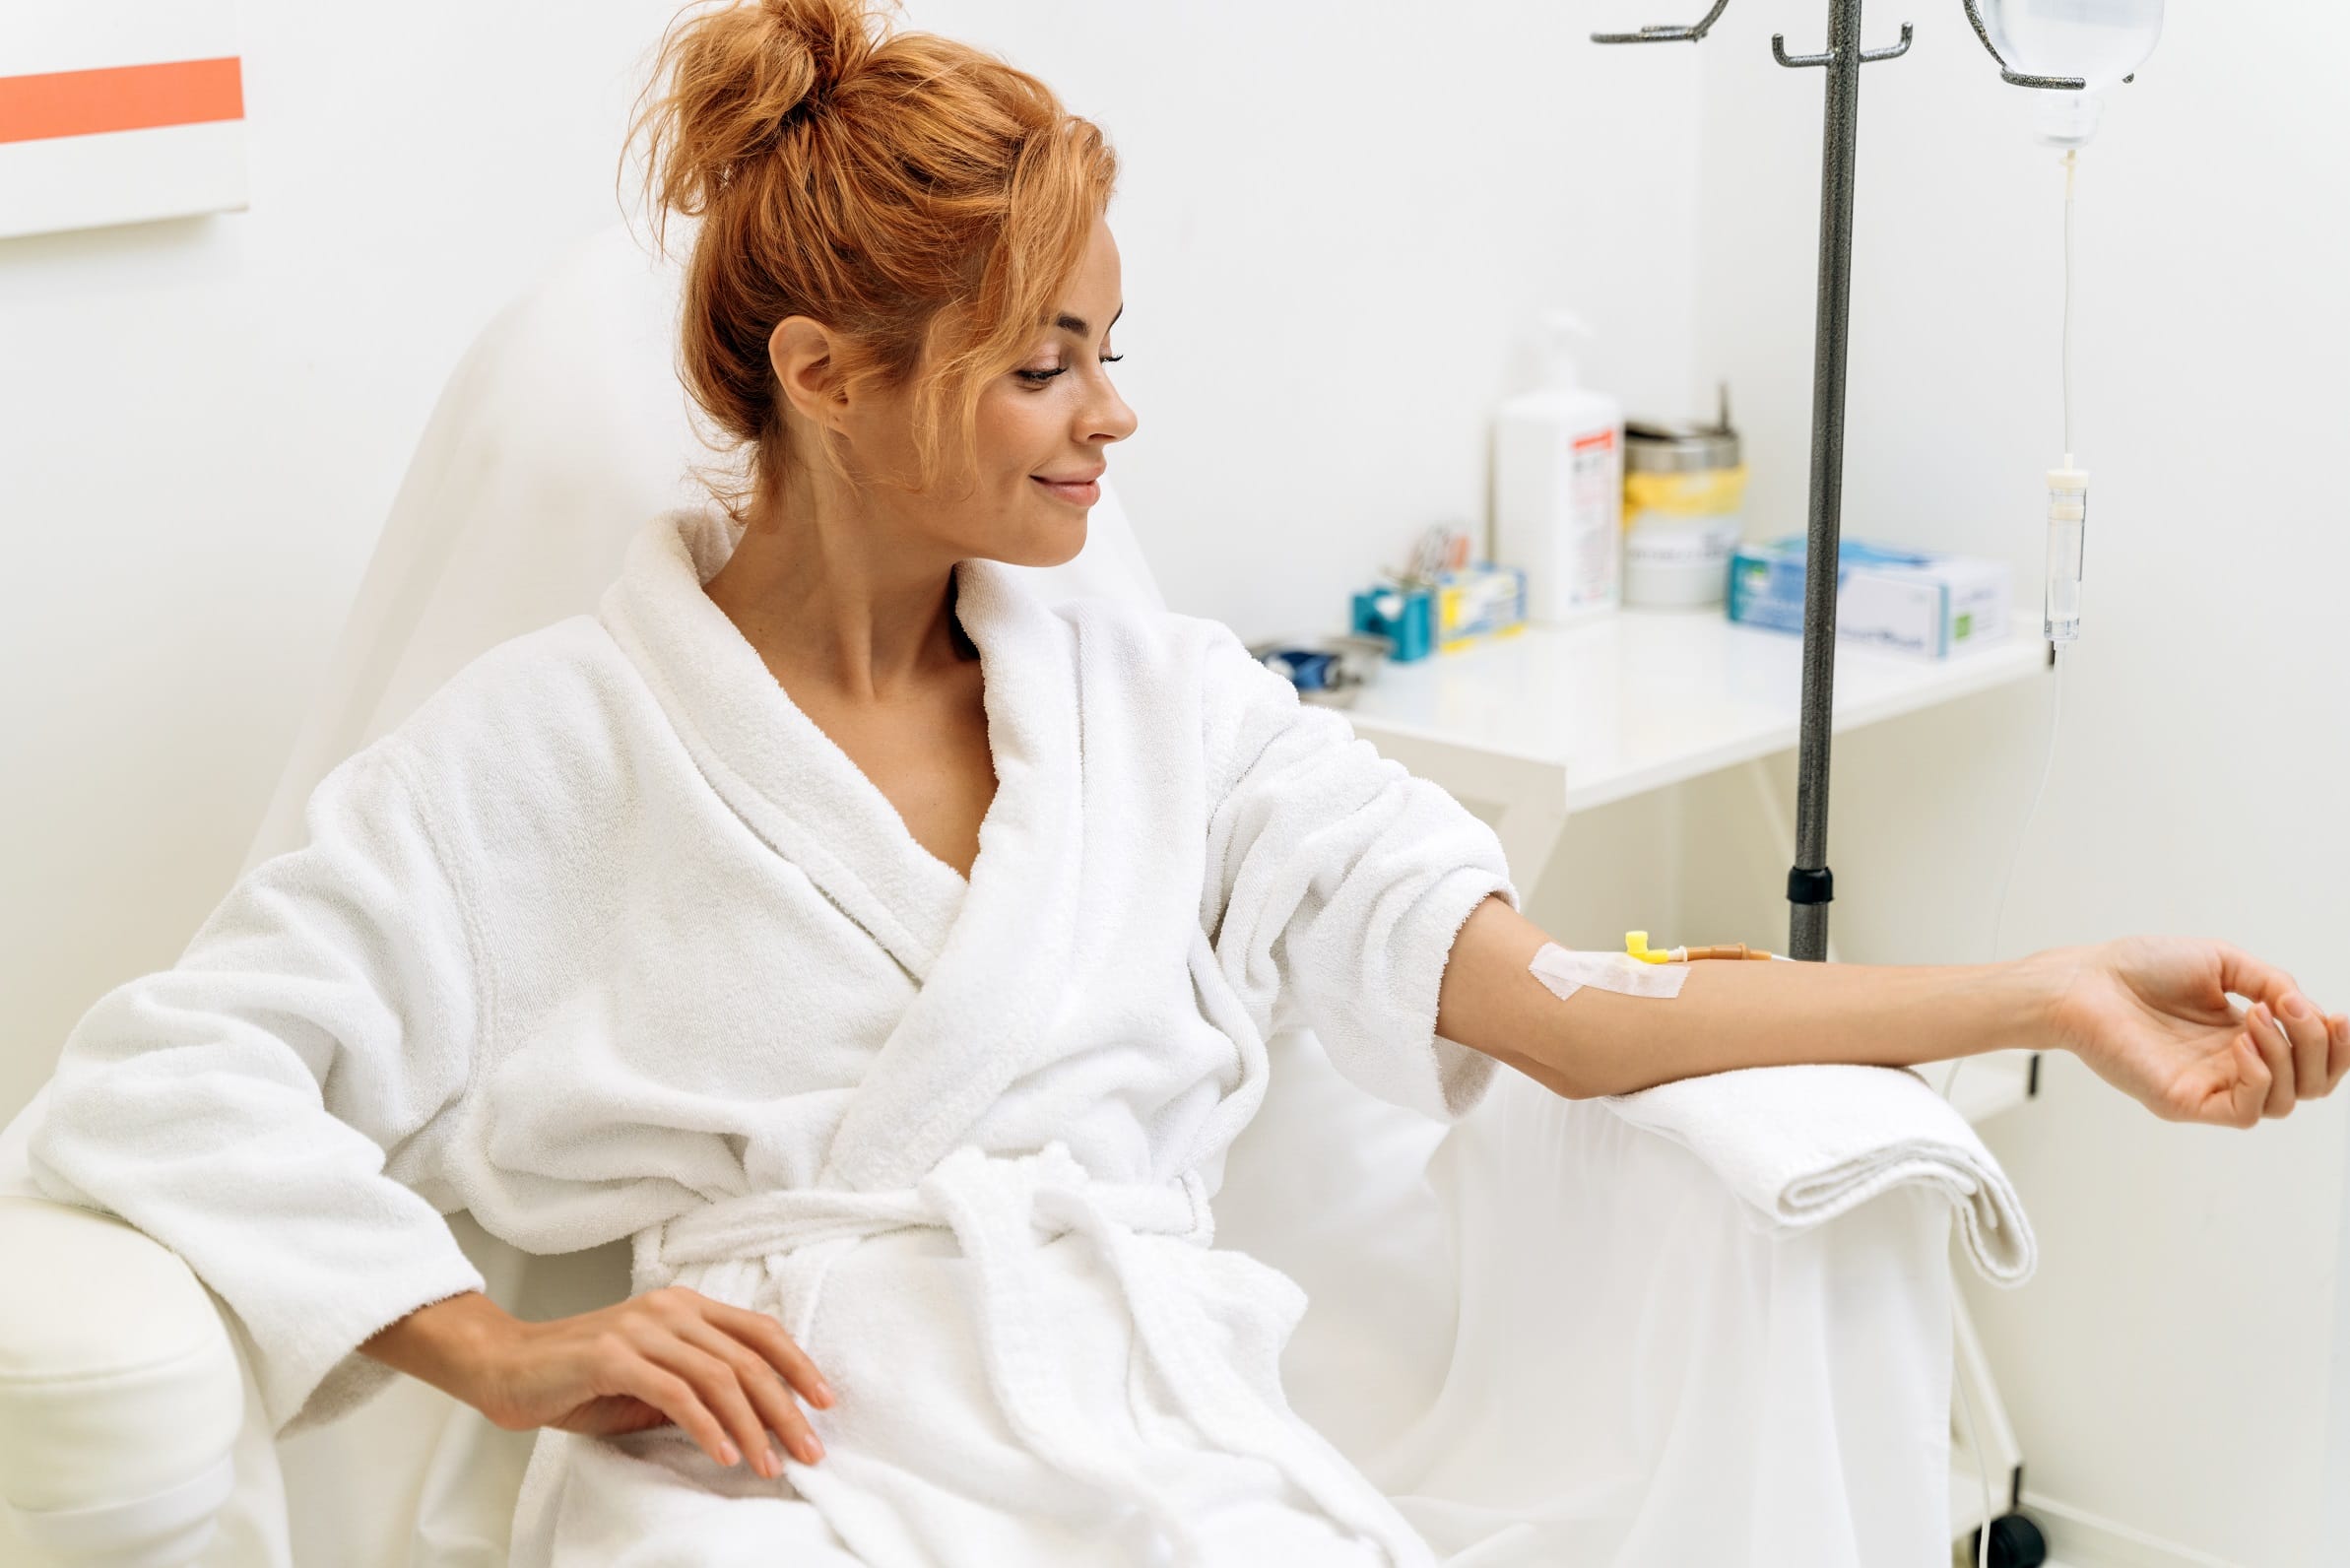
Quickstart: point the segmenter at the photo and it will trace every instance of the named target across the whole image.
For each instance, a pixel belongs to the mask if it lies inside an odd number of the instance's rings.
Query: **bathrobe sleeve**
[[[436,1146],[466,1083],[478,1020],[476,949],[427,808],[395,733],[347,759],[321,781],[306,804],[307,844],[253,867],[203,924],[173,968],[127,981],[102,997],[71,1030],[29,1151],[33,1177],[55,1199],[114,1212],[180,1256],[242,1323],[272,1433],[283,1436],[333,1420],[370,1399],[398,1374],[355,1346],[414,1309],[485,1285],[442,1214],[413,1184],[438,1185]]]
[[[1454,939],[1469,915],[1491,893],[1518,905],[1499,841],[1489,826],[1433,782],[1415,777],[1357,737],[1339,711],[1301,702],[1291,684],[1254,659],[1227,628],[1215,626],[1205,656],[1204,692],[1209,818],[1204,920],[1223,971],[1262,1020],[1285,1002],[1315,1030],[1338,1072],[1386,1100],[1448,1121],[1470,1109],[1490,1083],[1496,1060],[1435,1035],[1438,991]]]

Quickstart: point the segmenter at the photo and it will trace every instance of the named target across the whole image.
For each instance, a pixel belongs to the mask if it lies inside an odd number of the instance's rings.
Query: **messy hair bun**
[[[791,450],[766,345],[774,326],[795,313],[820,321],[844,338],[832,373],[849,389],[910,389],[920,488],[935,482],[947,438],[970,461],[978,397],[990,379],[1016,364],[1077,270],[1117,177],[1117,158],[1096,125],[1068,113],[1045,83],[991,54],[937,34],[875,28],[880,0],[734,0],[686,7],[670,25],[628,141],[646,140],[644,187],[661,241],[671,213],[698,220],[685,277],[680,371],[695,401],[731,442],[751,445],[745,482],[711,489],[739,524],[751,500],[812,455]],[[849,477],[831,441],[822,457],[844,481]]]

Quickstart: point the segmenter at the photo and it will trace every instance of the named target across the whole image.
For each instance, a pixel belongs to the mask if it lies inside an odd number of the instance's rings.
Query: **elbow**
[[[1572,1078],[1554,1075],[1539,1080],[1556,1095],[1569,1100],[1593,1100],[1608,1097],[1621,1091],[1613,1085],[1578,1078]]]
[[[59,1100],[58,1081],[54,1078],[36,1093],[33,1101],[20,1114],[20,1120],[27,1130],[22,1151],[27,1172],[37,1186],[46,1189],[59,1179],[53,1161],[57,1118],[55,1112]]]
[[[93,1208],[93,1197],[76,1182],[60,1162],[60,1152],[64,1152],[70,1164],[70,1151],[62,1151],[58,1145],[59,1124],[54,1112],[55,1097],[26,1113],[32,1120],[29,1136],[23,1146],[24,1166],[27,1177],[34,1193],[51,1201]]]
[[[1506,1064],[1533,1079],[1557,1096],[1571,1100],[1597,1099],[1618,1092],[1618,1088],[1604,1080],[1604,1076],[1591,1073],[1588,1064],[1563,1064],[1536,1057],[1513,1053],[1502,1058]]]
[[[1568,1047],[1540,1053],[1512,1053],[1502,1059],[1563,1099],[1590,1100],[1613,1097],[1640,1091],[1662,1081],[1653,1071],[1645,1071],[1643,1065],[1602,1049],[1592,1049],[1587,1044],[1580,1048]]]

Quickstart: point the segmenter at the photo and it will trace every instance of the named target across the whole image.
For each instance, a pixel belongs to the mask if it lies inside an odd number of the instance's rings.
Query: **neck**
[[[871,699],[887,695],[963,657],[953,615],[953,564],[883,516],[798,502],[753,505],[748,527],[734,553],[703,588],[781,679],[819,683],[847,699]]]

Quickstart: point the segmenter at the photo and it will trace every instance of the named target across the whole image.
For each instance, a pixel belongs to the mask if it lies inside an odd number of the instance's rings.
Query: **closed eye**
[[[1069,367],[1062,366],[1047,370],[1036,370],[1022,369],[1015,371],[1017,375],[1035,385],[1040,385],[1059,375],[1064,374]],[[1125,356],[1121,355],[1103,356],[1101,362],[1110,363],[1121,361]]]

